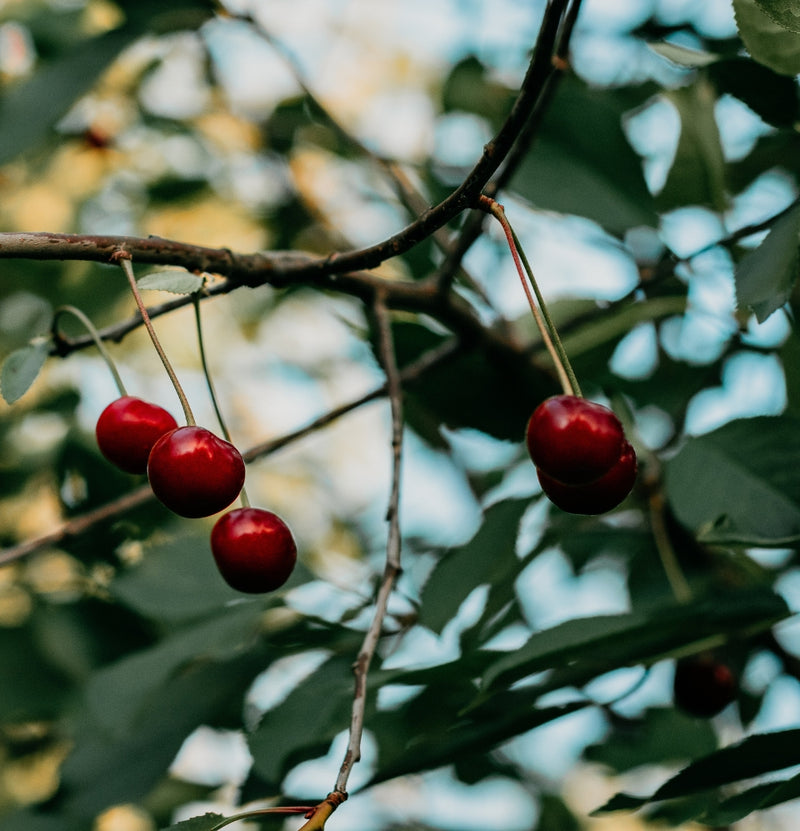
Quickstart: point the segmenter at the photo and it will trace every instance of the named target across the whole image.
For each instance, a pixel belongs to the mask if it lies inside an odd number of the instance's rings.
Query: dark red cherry
[[[198,517],[209,516],[222,510],[232,503],[240,493],[245,477],[245,466],[241,455],[233,445],[204,428],[196,426],[184,426],[171,431],[160,438],[152,448],[147,467],[148,478],[154,494],[167,507],[183,517]]]
[[[529,420],[526,431],[526,441],[529,453],[536,467],[551,478],[568,485],[582,485],[597,479],[607,473],[621,458],[625,438],[623,428],[617,416],[608,408],[580,397],[571,395],[559,395],[547,399],[538,406]]]
[[[156,441],[166,433],[178,427],[177,422],[170,413],[161,407],[132,396],[123,396],[110,403],[102,412],[98,419],[95,430],[98,447],[105,458],[127,473],[140,474],[146,471],[149,454]]]
[[[738,689],[736,677],[728,665],[720,661],[710,654],[705,653],[677,660],[673,686],[674,703],[677,707],[689,715],[702,718],[709,718],[719,713],[735,700]]]
[[[630,492],[636,479],[637,463],[635,452],[628,442],[624,440],[621,454],[617,461],[606,474],[588,484],[578,485],[568,485],[553,478],[537,468],[537,474],[543,491],[554,504],[565,511],[576,514],[595,515],[604,513],[611,510],[620,504]]]
[[[221,575],[232,588],[245,593],[260,593],[273,591],[283,585],[288,579],[295,565],[297,553],[296,545],[290,530],[284,521],[274,513],[260,508],[244,507],[227,512],[216,521],[211,534],[211,546],[213,555]]]

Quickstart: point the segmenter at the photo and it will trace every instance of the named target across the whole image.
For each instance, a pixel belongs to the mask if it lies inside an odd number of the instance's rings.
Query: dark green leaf
[[[264,714],[257,728],[248,738],[256,772],[273,787],[278,787],[289,769],[300,762],[324,753],[335,736],[348,726],[354,686],[352,659],[335,657],[327,661],[292,691],[285,700]]]
[[[735,279],[738,305],[753,309],[759,322],[763,321],[788,301],[800,270],[800,202],[775,222],[769,233],[760,245],[741,260],[735,272]]]
[[[689,439],[680,452],[665,465],[667,495],[676,516],[683,525],[695,531],[713,527],[721,518],[727,517],[729,529],[739,534],[766,539],[787,537],[800,533],[800,419],[788,416],[736,420],[706,435]]]
[[[727,209],[728,202],[725,185],[725,161],[718,128],[714,113],[716,100],[715,91],[709,80],[701,75],[692,85],[665,93],[667,98],[676,108],[680,117],[681,131],[673,163],[664,186],[658,197],[658,204],[664,211],[689,205],[705,205],[721,212]]]
[[[719,826],[726,826],[743,819],[751,813],[758,810],[763,810],[776,805],[800,798],[800,773],[790,778],[761,784],[747,789],[742,792],[723,800],[718,804],[703,811],[702,816],[703,822],[708,825]]]
[[[706,756],[690,764],[649,796],[637,797],[625,794],[618,794],[599,810],[603,812],[618,810],[634,810],[650,802],[687,797],[714,788],[759,776],[800,764],[800,728],[750,736],[739,743]],[[792,782],[785,790],[789,794],[797,785]]]
[[[645,183],[641,161],[628,142],[621,125],[622,114],[612,93],[589,87],[575,80],[564,79],[544,119],[536,140],[512,182],[513,189],[539,208],[588,217],[616,234],[635,226],[656,226],[657,220],[652,197]]]
[[[9,404],[14,403],[30,388],[47,360],[50,348],[49,340],[42,338],[35,340],[26,346],[14,351],[5,358],[0,373],[0,390],[5,401]]]
[[[800,38],[795,31],[791,31],[764,11],[765,5],[769,5],[770,9],[784,21],[792,19],[782,13],[784,3],[772,2],[766,4],[757,0],[733,0],[737,26],[743,42],[754,59],[781,74],[795,77],[800,71]]]
[[[439,561],[422,590],[420,617],[420,623],[440,633],[472,590],[480,585],[493,582],[497,576],[503,573],[512,561],[516,561],[515,546],[520,520],[529,502],[513,500],[498,503],[487,509],[481,527],[474,537],[465,545],[447,552]]]
[[[206,814],[176,823],[163,830],[164,831],[210,831],[214,828],[224,819],[223,815],[211,813]]]
[[[751,628],[766,628],[786,616],[788,611],[783,600],[770,592],[752,589],[747,592],[735,593],[685,604],[672,604],[629,614],[607,615],[570,620],[555,627],[533,634],[525,645],[512,653],[504,654],[487,668],[481,683],[485,689],[507,686],[534,673],[548,669],[582,663],[587,669],[587,680],[605,669],[657,660],[674,650],[688,647],[714,635]]]

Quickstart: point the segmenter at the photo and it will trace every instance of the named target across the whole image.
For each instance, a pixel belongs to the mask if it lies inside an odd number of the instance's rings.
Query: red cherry
[[[622,425],[616,415],[608,408],[577,396],[559,395],[547,399],[538,406],[529,420],[526,431],[526,442],[531,457],[536,467],[552,478],[569,485],[587,484],[606,474],[620,459],[625,439]]]
[[[140,474],[146,471],[148,458],[152,447],[161,436],[178,427],[177,423],[171,414],[161,407],[132,396],[123,396],[110,403],[103,411],[98,419],[95,432],[99,449],[106,458],[122,470],[129,473]]]
[[[204,428],[193,426],[184,426],[171,431],[160,438],[152,448],[147,467],[150,484],[155,495],[164,505],[179,515],[192,518],[209,516],[222,510],[232,503],[240,493],[245,477],[244,461],[235,447]]]
[[[710,654],[706,653],[677,660],[673,688],[673,694],[675,705],[689,715],[704,718],[709,718],[719,713],[737,697],[738,683],[730,667]]]
[[[588,484],[578,485],[568,485],[553,478],[537,467],[537,474],[544,492],[553,503],[561,509],[570,513],[592,515],[601,514],[611,510],[622,502],[632,489],[637,473],[637,462],[634,450],[628,442],[624,440],[622,452],[617,461],[606,474]]]
[[[227,512],[216,521],[211,533],[211,544],[212,552],[221,575],[232,588],[248,593],[259,593],[272,591],[283,585],[289,577],[295,565],[297,552],[296,545],[290,530],[280,517],[270,511],[258,508],[244,507]]]

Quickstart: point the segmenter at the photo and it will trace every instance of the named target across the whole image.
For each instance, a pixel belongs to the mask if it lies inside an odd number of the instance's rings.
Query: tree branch
[[[385,371],[391,410],[392,475],[387,520],[389,525],[383,576],[376,598],[373,619],[365,635],[363,643],[354,666],[355,682],[348,746],[334,788],[334,792],[347,793],[347,783],[353,767],[361,758],[361,742],[365,721],[368,672],[382,632],[389,600],[398,576],[401,572],[399,509],[403,430],[402,397],[401,377],[397,366],[389,312],[380,295],[374,304],[373,311],[378,330],[378,347],[380,359]]]

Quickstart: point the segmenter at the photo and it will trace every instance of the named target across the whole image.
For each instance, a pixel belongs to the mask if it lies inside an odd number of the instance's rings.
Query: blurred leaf
[[[685,46],[667,41],[650,43],[649,47],[655,52],[666,59],[683,67],[692,68],[704,67],[719,61],[719,55],[710,52],[689,48]]]
[[[682,770],[649,796],[637,797],[619,793],[594,813],[636,809],[650,802],[679,798],[787,768],[800,764],[800,728],[750,736],[735,745],[721,749],[694,762]],[[798,787],[794,780],[787,786],[785,793],[790,794]]]
[[[43,338],[37,338],[26,346],[16,350],[7,356],[2,365],[0,372],[0,390],[5,401],[9,404],[16,402],[32,385],[45,363],[50,352],[50,340]]]
[[[446,552],[438,562],[423,588],[421,597],[420,622],[439,634],[449,620],[453,618],[461,604],[475,588],[485,583],[492,583],[507,567],[509,561],[516,561],[515,549],[520,520],[528,505],[528,500],[510,500],[496,504],[487,509],[480,528],[472,540],[460,547]]]
[[[27,626],[13,628],[0,628],[0,663],[4,669],[0,677],[0,718],[4,724],[53,718],[71,691],[72,686],[63,673],[49,663],[40,650],[31,627]]]
[[[719,61],[708,68],[709,75],[720,95],[727,93],[739,99],[770,125],[791,128],[800,117],[800,102],[797,85],[792,77],[780,74],[748,58],[738,57]]]
[[[257,773],[272,787],[277,788],[290,768],[303,761],[325,753],[334,737],[349,725],[354,685],[352,657],[334,657],[328,660],[290,692],[281,703],[264,713],[258,726],[250,735],[248,741]]]
[[[512,94],[508,87],[496,81],[491,81],[488,77],[486,66],[473,56],[469,56],[454,65],[442,88],[442,104],[445,111],[460,111],[469,112],[489,119],[495,126],[499,125],[507,113],[512,103]]]
[[[613,232],[619,233],[636,226],[656,226],[657,219],[652,196],[645,182],[641,160],[629,144],[622,128],[622,113],[612,93],[587,86],[575,79],[565,78],[560,85],[535,141],[512,181],[512,189],[540,208],[587,217]]]
[[[667,496],[678,520],[688,528],[697,532],[716,523],[723,517],[727,517],[729,528],[740,534],[766,539],[800,534],[800,419],[789,416],[735,420],[707,434],[688,440],[679,453],[664,464]]]
[[[736,286],[738,304],[752,309],[760,323],[788,301],[800,270],[800,203],[798,203],[775,222],[767,236],[757,248],[745,256],[737,266],[734,277]]]
[[[589,674],[597,674],[610,668],[652,661],[668,654],[673,650],[690,646],[714,635],[747,629],[766,628],[786,616],[788,612],[784,601],[772,592],[752,588],[746,592],[731,593],[680,605],[675,603],[628,614],[602,615],[569,620],[552,628],[533,634],[525,645],[511,653],[503,655],[491,664],[483,675],[482,684],[484,689],[504,687],[535,673],[552,668],[584,663]]]
[[[630,720],[621,720],[613,726],[613,731],[602,743],[589,746],[584,753],[585,760],[607,765],[616,772],[623,773],[643,765],[668,764],[698,757],[712,752],[717,749],[717,738],[713,726],[707,721],[700,721],[684,715],[673,708],[652,708],[645,711],[642,717]]]
[[[776,805],[800,798],[800,773],[791,778],[759,784],[709,807],[705,807],[701,815],[704,824],[715,826],[726,826],[743,819],[753,812],[767,809]]]
[[[790,76],[795,76],[800,73],[800,40],[795,31],[791,31],[783,25],[793,17],[796,25],[796,11],[790,18],[791,12],[787,15],[788,7],[783,3],[752,0],[733,0],[736,22],[742,41],[753,58],[778,73]],[[765,11],[768,6],[774,15],[770,17]],[[780,17],[781,23],[776,22],[776,17]]]
[[[795,33],[800,33],[800,12],[794,0],[756,0],[760,8],[772,19],[781,26]]]
[[[582,825],[581,823],[559,795],[543,793],[540,797],[539,803],[540,815],[535,831],[581,831]]]
[[[670,210],[688,205],[703,205],[724,213],[728,205],[725,184],[725,160],[715,116],[715,91],[709,80],[700,75],[690,86],[668,91],[665,96],[676,108],[680,117],[681,129],[675,156],[664,186],[658,196],[659,207],[663,210]]]
[[[203,288],[204,281],[201,276],[184,271],[168,270],[150,272],[137,280],[138,287],[142,290],[157,290],[186,295],[193,294]]]

